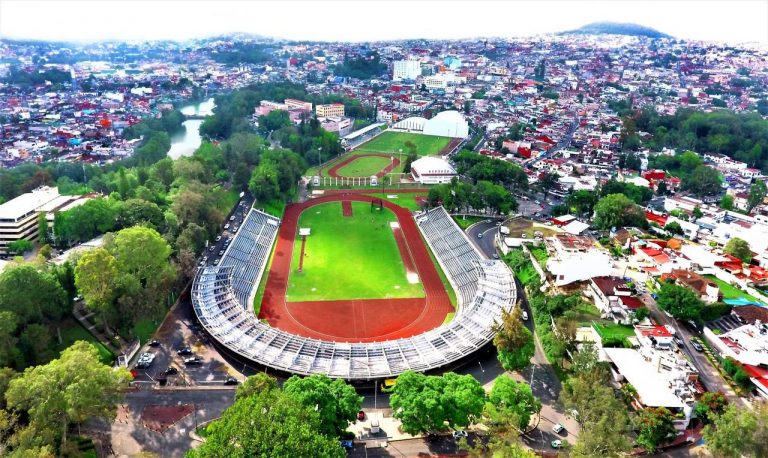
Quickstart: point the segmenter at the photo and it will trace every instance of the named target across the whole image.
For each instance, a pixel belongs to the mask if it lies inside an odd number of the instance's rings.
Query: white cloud
[[[244,32],[291,39],[354,41],[411,38],[457,38],[483,36],[512,37],[567,30],[592,22],[605,20],[638,23],[681,38],[721,41],[730,43],[757,42],[768,44],[768,2],[763,0],[721,1],[516,1],[512,2],[486,1],[257,1],[70,1],[0,0],[0,37],[87,41],[107,39],[141,40],[146,39],[185,39],[234,32]]]

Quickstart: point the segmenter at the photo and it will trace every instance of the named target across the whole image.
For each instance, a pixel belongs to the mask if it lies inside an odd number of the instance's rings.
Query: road
[[[498,230],[497,223],[503,221],[503,218],[490,218],[486,220],[472,225],[466,231],[469,238],[478,250],[488,258],[491,259],[496,252],[494,241],[495,235]],[[477,236],[482,233],[482,237]]]
[[[676,334],[684,341],[683,351],[699,372],[699,379],[706,389],[710,391],[720,391],[728,398],[729,402],[740,404],[747,406],[747,402],[736,394],[713,366],[704,354],[693,349],[690,344],[692,337],[700,337],[690,331],[687,326],[679,325],[675,319],[667,315],[662,311],[658,307],[655,300],[646,292],[641,297],[641,299],[649,310],[652,318],[659,324],[673,326],[676,330]]]

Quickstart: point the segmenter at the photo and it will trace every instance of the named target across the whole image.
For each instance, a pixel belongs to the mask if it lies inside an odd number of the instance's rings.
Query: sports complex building
[[[216,342],[245,360],[284,372],[304,375],[319,374],[350,380],[369,380],[396,376],[406,370],[427,371],[454,363],[488,344],[493,336],[492,325],[502,312],[516,304],[516,290],[512,273],[503,262],[485,259],[442,207],[414,214],[398,205],[358,191],[332,193],[301,203],[288,205],[282,220],[252,208],[218,265],[200,268],[193,283],[192,301],[198,320]],[[308,255],[321,240],[336,237],[341,255],[345,257],[345,239],[352,236],[348,233],[323,234],[321,225],[302,230],[307,236],[299,236],[299,223],[323,216],[335,224],[342,224],[355,213],[362,223],[378,219],[385,212],[392,215],[390,222],[371,229],[371,237],[391,237],[411,284],[402,287],[419,289],[412,298],[383,297],[346,300],[294,301],[291,296],[313,294],[315,287],[296,292],[294,283],[321,274],[317,266],[322,260]],[[337,282],[369,281],[364,270],[354,275],[336,278]],[[251,307],[262,283],[263,289],[259,315]],[[335,274],[350,266],[326,266]],[[455,307],[449,299],[448,286],[455,292]],[[447,285],[438,271],[443,271]]]

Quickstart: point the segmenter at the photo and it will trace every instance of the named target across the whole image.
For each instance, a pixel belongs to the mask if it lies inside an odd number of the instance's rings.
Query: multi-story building
[[[57,199],[59,195],[57,188],[43,187],[22,195],[0,205],[0,256],[8,256],[8,244],[19,240],[38,241],[38,214],[41,207]]]
[[[414,80],[421,75],[421,63],[416,60],[402,60],[398,61],[395,61],[393,67],[393,81],[410,80]]]
[[[345,113],[345,106],[340,103],[335,103],[331,104],[316,105],[316,115],[318,118],[333,117],[344,117]]]

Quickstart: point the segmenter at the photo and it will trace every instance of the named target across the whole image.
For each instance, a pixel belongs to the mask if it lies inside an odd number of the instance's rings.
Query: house
[[[665,407],[676,415],[674,425],[679,434],[687,428],[693,415],[697,390],[698,373],[688,362],[671,352],[661,351],[648,347],[641,347],[640,349],[618,348],[603,348],[603,353],[609,362],[613,379],[617,382],[625,382],[632,385],[637,393],[632,403],[637,409]]]
[[[626,283],[623,278],[612,276],[600,276],[591,279],[586,293],[591,295],[597,308],[602,312],[603,316],[610,316],[616,323],[623,324],[632,324],[634,317],[634,311],[643,307],[643,302],[632,294],[632,291]]]
[[[674,269],[660,277],[662,282],[670,280],[679,285],[684,286],[694,291],[701,300],[708,304],[714,303],[720,300],[720,290],[716,283],[690,270],[684,269]]]

